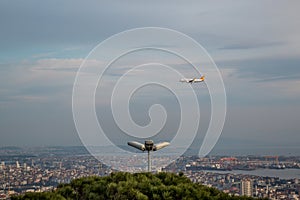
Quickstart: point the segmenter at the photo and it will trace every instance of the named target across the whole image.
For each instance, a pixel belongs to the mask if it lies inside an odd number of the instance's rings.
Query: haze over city
[[[144,27],[161,27],[179,31],[191,37],[205,48],[216,64],[222,76],[227,96],[227,113],[224,128],[215,149],[230,148],[244,150],[248,153],[259,152],[260,148],[265,153],[277,149],[276,154],[295,154],[299,153],[300,109],[300,50],[299,1],[256,1],[242,2],[238,1],[206,2],[192,1],[188,3],[179,1],[145,2],[136,1],[131,4],[121,1],[91,1],[87,2],[71,1],[0,1],[0,22],[1,26],[0,37],[0,146],[82,146],[73,121],[72,108],[72,91],[76,73],[85,58],[94,47],[112,35],[130,29]],[[133,119],[140,125],[149,124],[148,111],[150,105],[158,103],[164,105],[169,117],[164,132],[173,133],[178,127],[178,104],[172,94],[162,88],[147,86],[134,94],[130,107]],[[203,85],[192,85],[199,100],[201,111],[201,120],[197,138],[191,147],[198,148],[207,129],[210,116],[210,103],[208,89]],[[140,52],[138,59],[144,61],[161,58],[171,66],[181,68],[187,76],[195,76],[195,72],[185,64],[168,55],[156,52],[148,53]],[[108,103],[105,98],[106,93],[97,92],[96,97],[97,116],[103,116],[104,123],[113,131],[118,131],[113,121],[105,115]],[[115,62],[114,68],[106,73],[104,81],[117,81],[131,63],[133,56],[122,60],[122,66]],[[180,84],[181,89],[185,86],[176,79],[173,84]],[[205,71],[205,65],[198,65],[200,71]],[[160,73],[154,72],[148,76],[156,76]],[[104,91],[111,87],[108,83]],[[118,48],[116,43],[111,49]],[[174,50],[179,47],[168,47]]]

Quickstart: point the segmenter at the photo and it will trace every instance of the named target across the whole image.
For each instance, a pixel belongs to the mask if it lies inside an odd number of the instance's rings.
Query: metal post
[[[151,172],[151,162],[150,155],[150,151],[148,149],[148,172]]]

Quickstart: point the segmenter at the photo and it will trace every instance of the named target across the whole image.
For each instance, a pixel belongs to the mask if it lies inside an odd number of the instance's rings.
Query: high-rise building
[[[247,196],[252,197],[253,191],[253,182],[250,180],[241,180],[240,189],[240,195],[243,196]]]
[[[20,165],[18,161],[16,161],[16,168],[18,168],[19,170],[20,166]]]

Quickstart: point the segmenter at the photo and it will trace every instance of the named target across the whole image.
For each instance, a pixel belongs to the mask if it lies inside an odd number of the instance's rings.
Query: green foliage
[[[63,200],[67,199],[65,198],[59,194],[52,192],[46,192],[42,193],[28,193],[22,196],[14,196],[10,199],[13,200],[55,200],[53,199],[59,200]]]
[[[12,200],[28,200],[26,199],[47,200],[53,199],[60,200],[69,200],[73,199],[80,200],[98,200],[105,199],[124,200],[128,199],[133,200],[154,200],[163,199],[167,200],[180,199],[186,200],[201,199],[213,200],[224,199],[234,200],[241,199],[253,199],[246,197],[232,197],[215,189],[204,186],[200,184],[193,183],[186,177],[182,173],[178,175],[170,173],[160,173],[156,174],[146,173],[137,173],[133,174],[124,172],[118,172],[106,177],[90,177],[73,180],[70,184],[61,184],[54,192],[38,193],[30,193],[20,196],[13,197]]]

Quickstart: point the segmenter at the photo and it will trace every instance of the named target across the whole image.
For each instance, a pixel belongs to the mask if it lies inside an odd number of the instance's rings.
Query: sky
[[[298,146],[300,138],[300,42],[299,1],[215,1],[154,1],[150,2],[134,1],[129,2],[119,1],[74,1],[68,0],[58,1],[54,0],[41,2],[36,0],[16,1],[2,0],[0,4],[0,135],[0,146],[82,145],[73,120],[72,107],[72,92],[77,70],[91,50],[101,42],[113,35],[129,29],[145,27],[159,27],[171,29],[184,33],[203,46],[215,62],[222,76],[227,96],[227,110],[224,128],[216,147],[230,147],[255,149],[264,147],[289,148]],[[178,103],[171,94],[158,87],[145,87],[135,94],[130,105],[133,120],[142,126],[149,124],[148,108],[153,104],[161,103],[170,114],[163,131],[174,132],[178,124]],[[210,106],[209,95],[205,86],[194,85],[201,109],[201,120],[196,142],[200,140],[207,128],[210,117]],[[109,115],[103,114],[107,112],[107,102],[104,95],[110,94],[105,89],[96,94],[98,118],[103,118],[107,131],[120,131]],[[168,55],[144,52],[137,56],[143,61],[153,57],[167,60],[168,64],[188,69],[185,65],[174,60]],[[130,57],[123,60],[123,68],[115,67],[105,75],[105,79],[116,81],[132,63]],[[193,72],[186,70],[187,75],[193,75]],[[118,45],[111,45],[112,52]],[[194,147],[199,144],[194,141]]]

